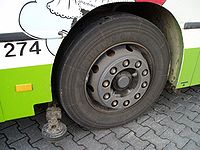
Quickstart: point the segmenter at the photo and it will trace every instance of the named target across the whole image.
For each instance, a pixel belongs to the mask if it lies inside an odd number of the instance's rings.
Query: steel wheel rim
[[[148,87],[149,87],[151,78],[151,73],[147,61],[140,51],[137,47],[144,48],[138,44],[134,43],[122,43],[115,45],[101,53],[95,60],[90,67],[87,74],[85,81],[85,89],[87,96],[90,100],[90,101],[94,102],[102,107],[102,108],[114,110],[120,110],[128,108],[132,106],[140,100],[147,91]]]

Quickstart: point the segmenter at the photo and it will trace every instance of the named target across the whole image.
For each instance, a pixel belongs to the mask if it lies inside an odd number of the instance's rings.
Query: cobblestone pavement
[[[62,140],[52,143],[44,139],[41,135],[41,128],[45,121],[45,114],[43,106],[37,109],[37,116],[5,122],[0,124],[0,150],[14,149],[19,150],[61,150],[82,150],[86,149],[91,150],[159,150],[176,150],[180,149],[185,150],[200,150],[200,86],[195,86],[195,87],[183,89],[177,92],[177,94],[165,89],[156,103],[142,115],[135,120],[129,123],[119,127],[103,130],[88,130],[81,127],[68,118],[67,116],[63,117],[63,122],[65,122],[68,128],[68,131],[66,135]]]

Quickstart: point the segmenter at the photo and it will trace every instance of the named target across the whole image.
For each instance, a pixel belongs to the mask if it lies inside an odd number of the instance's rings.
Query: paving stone
[[[41,131],[38,126],[38,124],[35,124],[31,126],[27,128],[26,128],[23,130],[21,130],[22,133],[26,133],[30,139],[30,143],[33,143],[43,138],[42,137]]]
[[[8,139],[7,143],[9,144],[18,140],[26,136],[25,135],[25,134],[20,133],[17,127],[19,126],[16,124],[14,125],[10,126],[0,131],[0,133],[3,133]]]
[[[94,135],[90,134],[91,135],[88,135],[82,139],[78,141],[78,144],[83,145],[85,146],[87,150],[95,150],[93,149],[98,150],[103,150],[108,147],[104,144],[99,143],[98,141],[94,139]]]
[[[185,137],[194,141],[195,143],[196,141],[196,145],[197,143],[199,147],[200,145],[200,135],[192,131],[190,128],[186,127],[180,134],[180,136]]]
[[[154,109],[155,111],[160,113],[164,113],[168,112],[170,108],[168,106],[161,104],[157,102],[156,103],[155,102],[153,106],[152,104],[153,111]]]
[[[184,114],[177,112],[169,110],[167,113],[165,113],[168,117],[172,118],[173,121],[175,121],[182,117]]]
[[[94,137],[97,141],[98,140],[103,137],[109,134],[110,132],[111,134],[111,131],[107,129],[105,130],[95,129],[91,129],[91,132],[96,136]]]
[[[76,124],[71,124],[73,125],[68,126],[68,132],[72,134],[73,136],[73,140],[76,141],[80,140],[81,139],[87,135],[91,133],[88,131],[83,130],[80,126]]]
[[[183,114],[176,112],[175,111],[170,109],[169,107],[159,104],[158,103],[156,107],[154,107],[154,109],[155,111],[161,114],[165,114],[167,116],[172,118],[173,121],[174,119],[174,121],[178,119],[183,116]],[[160,108],[158,107],[161,106]]]
[[[146,140],[150,142],[156,146],[156,149],[160,149],[158,150],[165,148],[163,147],[167,147],[166,146],[170,141],[166,139],[163,139],[156,135],[153,131],[154,130],[150,130],[142,136],[141,139]]]
[[[198,105],[193,105],[193,106],[190,110],[195,112],[200,113],[200,106]]]
[[[200,123],[200,114],[198,114],[196,118],[195,117],[193,121],[197,123]]]
[[[100,143],[102,143],[106,144],[110,147],[115,150],[122,150],[128,147],[130,145],[128,143],[124,143],[117,138],[116,137],[114,133],[111,133],[107,135],[99,140]]]
[[[31,119],[35,121],[37,121],[38,125],[39,123],[39,128],[42,129],[43,125],[48,122],[46,120],[46,115],[44,111],[43,113],[41,113],[37,115],[32,117]]]
[[[161,104],[162,104],[168,107],[169,108],[171,109],[169,110],[175,110],[181,105],[176,103],[175,103],[172,101],[165,98],[162,99],[156,103]]]
[[[190,102],[200,106],[200,97],[198,96],[192,96],[189,100]]]
[[[144,150],[156,150],[155,146],[152,144],[151,144],[147,146]]]
[[[176,121],[179,123],[181,123],[191,128],[192,128],[193,131],[196,132],[200,129],[200,123],[197,123],[189,119],[185,116],[182,117],[178,120]]]
[[[192,120],[199,114],[197,112],[193,112],[187,109],[186,108],[185,106],[181,106],[174,111],[181,113],[185,115],[191,120]]]
[[[199,92],[192,89],[190,89],[186,92],[185,93],[192,96],[197,96],[198,97],[199,96]]]
[[[159,122],[168,116],[162,113],[159,113],[151,108],[151,110],[150,108],[148,112],[147,112],[149,116],[150,116],[157,122]]]
[[[132,146],[128,146],[130,147],[125,148],[125,150],[137,150]]]
[[[131,132],[126,135],[121,139],[123,142],[127,142],[131,145],[137,150],[142,150],[147,147],[147,145],[151,144],[147,141],[142,140],[135,136],[133,132]]]
[[[190,91],[190,87],[185,88],[179,89],[182,93],[186,93],[189,89]]]
[[[186,101],[192,97],[194,95],[190,95],[192,94],[185,92],[186,93],[183,92],[179,92],[181,93],[177,94],[177,98],[175,99],[179,98],[185,101]],[[171,100],[174,101],[176,99]]]
[[[200,90],[199,85],[194,86],[190,87],[190,88],[196,92],[200,92]]]
[[[5,137],[4,134],[0,133],[0,139]]]
[[[10,149],[15,150],[13,149],[8,147],[6,143],[6,138],[2,138],[1,140],[0,138],[0,149],[3,150],[12,150]]]
[[[179,134],[185,127],[185,126],[174,121],[169,117],[168,117],[164,119],[160,122],[161,125],[169,127],[173,129],[175,133]]]
[[[1,130],[8,127],[13,125],[17,123],[14,121],[5,121],[7,122],[0,123],[0,130]]]
[[[44,139],[42,139],[32,144],[32,146],[39,149],[40,150],[63,150],[59,147],[57,147],[48,141]],[[68,149],[71,150],[75,150],[73,149]],[[68,150],[67,148],[66,150]]]
[[[185,108],[190,110],[195,104],[190,102],[190,98],[186,99],[185,99],[182,97],[178,97],[174,99],[173,102],[181,105],[182,106],[187,107]]]
[[[33,121],[29,118],[24,118],[16,120],[17,124],[18,122],[19,127],[17,127],[21,130],[30,126],[36,123],[37,122]]]
[[[74,141],[72,135],[68,135],[67,137],[55,143],[56,146],[60,146],[61,147],[65,150],[65,149],[68,150],[68,149],[71,150],[81,150],[86,149],[86,147],[82,145],[80,145],[76,142]]]
[[[185,146],[185,148],[184,146],[182,150],[200,150],[200,147],[197,146],[194,141],[190,140]]]
[[[177,147],[181,149],[189,140],[190,139],[184,138],[182,137],[177,134],[171,129],[170,128],[166,130],[161,136],[163,138],[167,139],[176,144]]]
[[[26,137],[24,138],[19,140],[11,144],[10,143],[10,147],[15,148],[17,150],[37,150],[37,148],[35,148],[31,147],[31,146],[28,142],[28,137]]]
[[[111,148],[107,147],[107,148],[103,150],[113,150]]]
[[[179,150],[174,143],[170,142],[163,150]]]
[[[111,128],[110,130],[115,133],[117,138],[121,138],[122,137],[131,131],[129,130],[131,129],[125,128],[120,126],[120,127]]]
[[[178,96],[174,93],[170,93],[165,89],[164,89],[161,95],[169,100],[172,100],[176,98]]]
[[[146,127],[144,127],[136,122],[137,121],[132,121],[134,122],[131,122],[127,124],[124,125],[124,127],[129,129],[136,133],[136,136],[139,137],[146,133],[149,129],[150,131],[150,128]]]
[[[155,132],[157,135],[161,135],[165,130],[167,130],[168,127],[160,125],[159,123],[155,122],[153,118],[150,118],[148,119],[144,122],[141,124],[144,126],[146,126],[150,128],[155,131]]]
[[[89,129],[89,130],[79,126],[73,121],[63,112],[63,117],[62,121],[68,126],[68,134],[62,139],[54,143],[49,142],[41,137],[41,130],[40,130],[46,121],[45,114],[46,106],[41,105],[36,108],[36,116],[0,123],[0,150],[16,149],[16,150],[20,149],[27,150],[31,149],[46,150],[68,150],[91,149],[114,150],[116,149],[137,150],[143,149],[148,150],[175,150],[179,149],[188,150],[200,150],[200,86],[196,86],[195,88],[191,87],[186,89],[182,89],[179,93],[175,94],[170,90],[165,89],[155,104],[148,110],[134,121],[122,126],[104,130]]]
[[[142,114],[144,115],[140,115],[136,120],[137,123],[140,124],[149,118],[151,117],[148,115]]]

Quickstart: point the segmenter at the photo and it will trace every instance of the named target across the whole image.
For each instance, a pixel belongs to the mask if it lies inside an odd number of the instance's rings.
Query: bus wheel
[[[63,107],[70,117],[79,124],[86,127],[103,128],[108,128],[126,123],[132,120],[143,112],[158,98],[164,87],[167,79],[169,64],[169,49],[165,37],[155,25],[148,21],[135,15],[124,13],[118,13],[103,17],[92,23],[74,38],[71,44],[67,47],[63,56],[59,81],[59,91],[60,101]]]

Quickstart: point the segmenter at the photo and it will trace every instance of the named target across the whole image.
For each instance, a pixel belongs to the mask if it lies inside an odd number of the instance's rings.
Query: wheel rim
[[[102,106],[106,108],[117,110],[125,109],[133,105],[141,99],[146,92],[148,88],[150,83],[151,75],[147,61],[143,55],[142,55],[138,49],[138,45],[134,44],[119,44],[121,45],[116,45],[100,54],[90,67],[85,80],[85,85],[87,94],[91,100],[97,102]],[[142,46],[141,48],[145,49]]]

